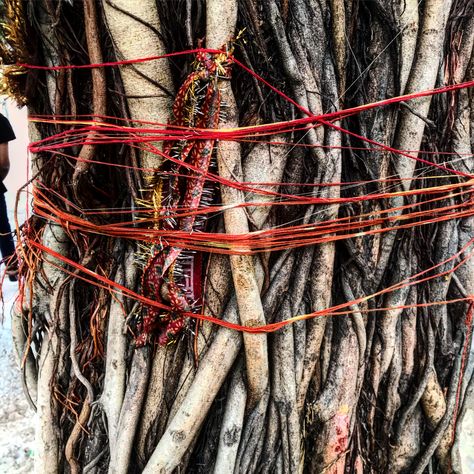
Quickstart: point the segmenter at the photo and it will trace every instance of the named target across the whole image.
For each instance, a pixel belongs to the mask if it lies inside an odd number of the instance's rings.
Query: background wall
[[[18,139],[9,143],[9,149],[11,166],[9,174],[5,180],[5,184],[8,189],[6,198],[10,216],[13,217],[13,212],[16,195],[17,190],[28,180],[28,156],[27,152],[28,138],[28,131],[27,112],[26,107],[19,109],[14,102],[4,97],[0,96],[0,112],[8,118]],[[21,204],[19,211],[19,216],[20,220],[24,220],[25,210],[26,196],[22,195]]]
[[[12,347],[11,324],[10,313],[16,297],[18,286],[16,282],[11,282],[6,278],[1,289],[2,303],[0,307],[0,314],[2,321],[0,325],[0,365],[2,369],[2,375],[0,379],[0,397],[2,401],[0,405],[0,474],[5,473],[28,474],[33,471],[34,445],[34,413],[28,405],[21,386],[21,377],[18,367],[18,361],[15,356]],[[9,119],[17,137],[9,146],[11,166],[9,175],[5,181],[8,191],[6,196],[11,224],[13,228],[13,214],[16,192],[27,180],[28,173],[27,146],[28,142],[27,129],[27,115],[26,108],[18,109],[15,104],[0,95],[0,112]],[[20,202],[18,215],[20,223],[24,221],[26,214],[26,195],[23,194]]]

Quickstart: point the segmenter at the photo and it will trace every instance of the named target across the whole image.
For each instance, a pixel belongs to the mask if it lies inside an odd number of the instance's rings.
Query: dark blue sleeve
[[[16,137],[10,123],[6,117],[4,115],[0,114],[0,143],[3,143],[11,141],[15,139]]]

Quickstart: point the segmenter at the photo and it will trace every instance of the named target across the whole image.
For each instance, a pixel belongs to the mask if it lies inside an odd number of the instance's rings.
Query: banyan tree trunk
[[[203,472],[226,473],[461,472],[458,440],[472,387],[473,357],[469,355],[474,287],[472,188],[474,129],[471,90],[467,87],[355,111],[354,107],[474,80],[474,4],[473,0],[374,1],[333,0],[35,0],[4,0],[1,4],[7,18],[0,37],[5,71],[4,85],[30,110],[33,214],[19,231],[21,293],[13,318],[15,347],[22,360],[24,385],[36,413],[36,473]],[[187,209],[186,193],[199,188],[201,177],[207,178],[198,208],[211,210],[195,219],[162,217],[169,200]],[[234,235],[229,244],[187,249],[199,233],[218,239],[224,234]],[[245,251],[246,242],[284,230],[284,246],[265,239],[253,255]],[[223,129],[226,134],[191,142],[193,129]],[[241,327],[236,329],[182,315],[194,311]],[[159,237],[176,228],[187,229],[179,247]],[[238,134],[237,129],[275,123],[274,132]],[[270,333],[242,331],[281,322],[306,314]],[[174,282],[192,279],[194,306]],[[172,315],[162,313],[135,294],[174,308]],[[211,155],[202,174],[188,166],[204,162],[203,148]],[[161,255],[180,254],[168,270]],[[159,57],[196,48],[199,52]],[[170,154],[185,161],[170,163]]]

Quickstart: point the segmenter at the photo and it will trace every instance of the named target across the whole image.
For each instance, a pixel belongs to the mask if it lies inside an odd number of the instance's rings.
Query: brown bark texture
[[[474,120],[472,90],[465,89],[367,110],[332,122],[254,140],[214,142],[210,171],[230,181],[277,183],[265,189],[287,194],[332,199],[336,203],[303,205],[275,202],[282,198],[215,184],[203,192],[209,204],[225,204],[225,210],[206,215],[206,232],[240,234],[303,224],[317,227],[340,217],[353,222],[388,212],[393,219],[369,225],[373,233],[251,255],[202,254],[203,313],[237,324],[261,326],[349,302],[348,314],[300,320],[271,333],[252,334],[186,319],[184,330],[169,345],[136,344],[137,321],[144,308],[125,294],[82,279],[84,272],[28,244],[33,239],[90,271],[140,293],[144,264],[155,246],[75,228],[70,222],[33,215],[19,231],[23,300],[16,306],[15,345],[22,357],[24,386],[38,411],[36,465],[37,473],[332,473],[462,472],[456,440],[474,381],[468,298],[474,294],[474,263],[462,249],[474,238],[474,217],[462,216],[397,229],[408,212],[431,211],[434,219],[440,206],[469,210],[469,185],[439,196],[438,202],[410,191],[468,181],[473,172]],[[83,0],[3,0],[6,19],[0,39],[3,62],[54,66],[88,64],[156,56],[199,47],[218,48],[235,39],[234,57],[314,115],[318,115],[474,79],[474,0],[371,0]],[[110,116],[110,123],[134,126],[132,120],[165,123],[172,118],[172,100],[195,64],[192,54],[142,63],[90,69],[20,70],[7,76],[11,92],[27,101],[30,114],[57,118],[33,122],[35,141],[82,126],[83,117]],[[145,215],[114,211],[138,211],[156,188],[163,159],[149,148],[123,143],[91,144],[101,133],[94,129],[82,134],[78,143],[33,155],[34,184],[54,209],[101,226],[154,226],[140,223]],[[292,120],[306,114],[235,64],[230,78],[215,76],[222,100],[219,129]],[[464,174],[460,176],[373,145],[361,136]],[[396,284],[439,263],[426,277],[441,275],[411,286]],[[390,192],[390,198],[360,200],[356,198]],[[239,203],[266,202],[265,206],[234,207]],[[427,304],[452,299],[465,299],[455,304]]]

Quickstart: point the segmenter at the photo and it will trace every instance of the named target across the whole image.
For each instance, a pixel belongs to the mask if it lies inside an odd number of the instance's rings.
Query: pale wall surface
[[[13,228],[13,212],[17,190],[27,182],[29,174],[28,169],[29,166],[27,149],[28,141],[28,133],[27,112],[26,107],[20,109],[11,101],[5,99],[0,96],[0,112],[8,118],[18,139],[9,143],[9,150],[11,166],[10,171],[4,183],[8,189],[6,196],[7,204],[9,210],[10,222]],[[19,207],[19,219],[20,223],[24,221],[27,197],[24,192],[21,197],[21,204]]]
[[[6,179],[5,183],[10,192],[16,191],[20,186],[26,182],[27,178],[27,146],[28,142],[27,117],[27,113],[26,108],[18,109],[11,101],[0,98],[0,112],[9,119],[12,126],[17,137],[18,138],[10,143],[9,148],[11,164],[11,169],[9,174]]]

